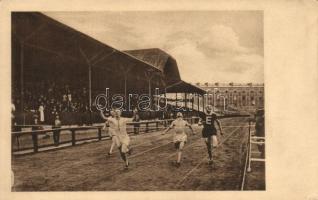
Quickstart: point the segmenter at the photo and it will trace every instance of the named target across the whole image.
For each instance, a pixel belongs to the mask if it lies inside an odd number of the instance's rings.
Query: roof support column
[[[192,95],[192,112],[194,109],[194,95],[196,94]]]
[[[24,42],[21,42],[20,40],[20,90],[21,94],[19,95],[21,95],[20,99],[21,99],[20,105],[21,107],[21,111],[23,114],[23,124],[25,124],[25,120],[24,105]]]
[[[200,104],[199,106],[200,101],[199,98],[200,98],[198,94],[197,96],[197,103],[198,111],[200,111]]]
[[[92,111],[91,104],[92,106],[92,79],[91,81],[92,75],[91,76],[92,72],[91,71],[92,69],[90,64],[88,64],[88,69],[89,71],[88,76],[89,82],[88,80],[89,88],[89,110]]]
[[[204,113],[205,107],[205,96],[203,94],[202,101],[203,99],[202,103],[203,107],[202,110]]]
[[[177,93],[178,95],[177,91],[175,94],[176,94],[175,105],[177,109],[178,106],[178,100]]]
[[[121,71],[124,75],[124,92],[126,107],[127,105],[127,101],[128,103],[127,98],[127,81],[128,75],[131,69],[131,67],[126,67],[126,68],[121,65],[120,66]],[[130,111],[130,104],[128,110]]]
[[[91,85],[92,87],[91,82],[92,82],[91,77],[92,76],[91,73],[92,67],[91,63],[87,57],[86,55],[81,48],[80,46],[79,48],[80,52],[86,61],[86,62],[88,66],[88,81],[89,97],[89,111],[92,112],[92,106],[91,108],[92,102],[92,90]]]
[[[187,107],[188,102],[187,98],[187,94],[185,91],[184,95],[185,107],[187,115],[188,113],[188,105]]]
[[[152,90],[151,85],[151,81],[153,78],[155,74],[155,73],[154,71],[149,69],[149,70],[145,72],[145,76],[148,81],[148,94],[151,101],[150,106],[152,109],[152,102],[153,104],[152,100],[151,91]]]
[[[185,91],[184,95],[185,107],[187,110],[187,93]]]

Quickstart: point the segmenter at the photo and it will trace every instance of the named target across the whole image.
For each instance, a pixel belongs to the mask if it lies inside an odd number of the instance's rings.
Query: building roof
[[[175,59],[170,55],[164,51],[158,48],[153,48],[149,49],[144,49],[130,50],[122,51],[137,58],[153,66],[164,73],[167,83],[170,84],[180,81],[181,79],[179,72],[177,63]]]
[[[169,93],[197,93],[202,95],[206,93],[206,91],[196,86],[181,80],[181,81],[175,83],[166,87],[166,92]]]
[[[30,73],[35,71],[50,76],[53,71],[59,71],[64,73],[62,75],[69,73],[78,73],[82,72],[83,75],[88,74],[88,65],[92,70],[93,81],[96,86],[101,85],[97,83],[98,78],[95,74],[103,78],[109,77],[115,80],[124,77],[124,73],[129,70],[129,79],[137,77],[136,79],[147,81],[144,74],[149,71],[160,74],[161,72],[158,68],[131,55],[116,49],[74,29],[51,18],[39,12],[12,12],[12,47],[13,72],[19,72],[21,67],[21,48],[23,43],[23,69],[24,73]],[[161,81],[157,81],[158,85],[162,87],[165,85]],[[142,87],[146,87],[145,84],[141,84]]]

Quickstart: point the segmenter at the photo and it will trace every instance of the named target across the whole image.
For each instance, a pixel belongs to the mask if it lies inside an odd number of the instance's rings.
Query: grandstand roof
[[[105,79],[106,76],[115,80],[119,80],[118,77],[123,77],[123,73],[130,69],[128,78],[131,79],[146,81],[145,73],[150,71],[158,75],[159,79],[164,76],[160,75],[163,71],[159,68],[132,55],[118,50],[76,30],[49,17],[39,12],[12,12],[12,62],[14,75],[18,76],[20,69],[21,49],[22,43],[24,48],[23,55],[24,64],[23,69],[24,73],[33,72],[44,73],[51,75],[53,71],[60,71],[61,75],[70,73],[72,74],[82,72],[83,75],[87,74],[89,64],[92,69],[92,76],[97,75]],[[164,86],[165,82],[159,80],[152,86]],[[147,84],[140,84],[143,88]],[[95,77],[94,80],[99,79]]]
[[[206,93],[206,91],[196,86],[191,84],[184,81],[180,81],[178,82],[173,84],[166,87],[166,92],[171,93],[196,93],[201,94],[201,95]]]
[[[173,57],[162,50],[158,48],[152,48],[150,49],[127,50],[125,51],[124,52],[133,56],[140,60],[141,60],[153,66],[164,73],[168,83],[173,83],[177,82],[181,80],[176,60]]]

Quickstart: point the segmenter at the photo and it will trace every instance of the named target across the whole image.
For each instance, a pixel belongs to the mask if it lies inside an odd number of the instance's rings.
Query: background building
[[[196,83],[197,86],[205,90],[209,94],[207,99],[210,105],[214,105],[217,107],[224,107],[227,109],[235,108],[246,109],[251,109],[260,108],[264,106],[264,83],[256,83],[258,84],[252,83],[243,84],[235,83]]]

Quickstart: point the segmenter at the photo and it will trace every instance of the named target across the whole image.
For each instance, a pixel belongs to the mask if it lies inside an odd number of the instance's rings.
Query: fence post
[[[148,127],[149,123],[150,122],[146,122],[146,127],[145,132],[148,133],[149,129],[149,125]]]
[[[251,127],[251,120],[249,120],[249,126],[248,135],[249,133],[248,139],[249,145],[248,149],[249,147],[248,152],[248,165],[247,172],[251,172],[251,149],[252,151],[251,146],[251,129],[250,131]]]
[[[73,129],[71,130],[72,134],[72,146],[75,146],[76,142],[75,134],[75,130]]]
[[[57,146],[59,145],[60,139],[60,130],[53,130],[53,135],[54,145]],[[53,129],[58,128],[60,127],[53,127]]]
[[[98,129],[98,140],[101,140],[102,138],[102,134],[100,126]]]
[[[36,133],[32,133],[33,147],[35,153],[38,152],[38,134]]]
[[[19,151],[20,147],[20,141],[19,137],[21,136],[17,135],[16,138],[18,149]]]
[[[158,132],[159,128],[159,122],[157,120],[156,125],[156,129]]]

